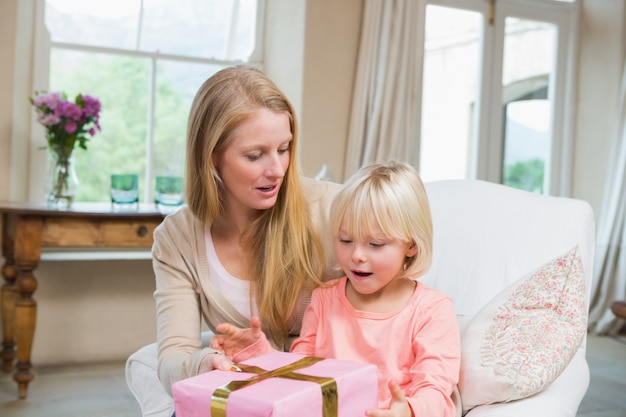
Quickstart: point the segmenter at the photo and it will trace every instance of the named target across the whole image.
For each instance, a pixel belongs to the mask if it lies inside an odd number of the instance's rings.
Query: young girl
[[[427,196],[418,172],[408,164],[393,163],[375,164],[362,168],[345,185],[336,197],[331,207],[331,228],[335,243],[335,253],[345,276],[315,290],[304,316],[300,337],[292,344],[291,351],[308,355],[373,363],[379,367],[379,410],[368,410],[367,416],[439,416],[452,417],[457,412],[452,395],[458,380],[460,364],[460,336],[452,300],[444,294],[416,280],[429,269],[432,257],[432,221]],[[239,329],[229,324],[221,325],[216,329],[224,334],[214,336],[213,347],[222,350],[237,362],[272,350],[264,335],[258,318],[253,318],[250,329]]]

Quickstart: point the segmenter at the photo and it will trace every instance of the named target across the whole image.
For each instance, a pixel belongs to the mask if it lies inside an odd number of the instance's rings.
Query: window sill
[[[43,249],[40,258],[41,261],[89,261],[112,260],[152,260],[150,249],[121,249],[115,248],[93,249],[72,248],[62,249]]]

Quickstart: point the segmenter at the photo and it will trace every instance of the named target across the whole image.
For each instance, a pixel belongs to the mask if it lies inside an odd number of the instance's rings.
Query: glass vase
[[[69,208],[73,203],[77,190],[79,182],[76,173],[73,156],[72,152],[58,151],[51,148],[48,172],[47,203],[49,207],[61,209]]]

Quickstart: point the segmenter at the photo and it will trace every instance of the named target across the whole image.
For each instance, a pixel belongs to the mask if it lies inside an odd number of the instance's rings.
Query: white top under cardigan
[[[210,278],[205,241],[205,227],[186,206],[165,218],[155,231],[152,253],[156,284],[155,296],[157,317],[158,369],[159,378],[167,392],[171,394],[171,385],[176,381],[196,375],[202,358],[214,350],[208,348],[201,349],[201,316],[212,331],[218,323],[229,322],[239,327],[249,327],[249,319],[236,310],[217,288]],[[324,279],[328,279],[339,275],[332,267],[336,264],[328,222],[330,203],[341,185],[309,179],[303,179],[303,186],[306,198],[309,202],[312,222],[324,243],[327,260]],[[299,333],[302,315],[310,300],[310,294],[303,298],[291,333],[295,335]]]
[[[206,227],[205,237],[206,251],[209,269],[209,277],[220,292],[240,314],[248,319],[259,314],[258,312],[254,298],[251,305],[250,288],[250,281],[238,278],[230,274],[224,267],[218,257],[214,246],[210,229]]]

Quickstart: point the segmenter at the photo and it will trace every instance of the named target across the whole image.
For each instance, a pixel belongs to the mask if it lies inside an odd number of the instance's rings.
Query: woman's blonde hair
[[[384,237],[398,239],[405,242],[417,245],[417,252],[413,257],[406,257],[404,277],[420,277],[429,270],[432,260],[433,229],[431,213],[427,195],[422,181],[417,171],[410,164],[392,162],[376,163],[363,167],[350,178],[335,198],[331,208],[331,229],[334,237],[338,238],[340,229],[345,230],[356,239],[375,236],[383,233]]]
[[[221,70],[205,81],[195,96],[190,112],[187,137],[186,197],[189,208],[205,225],[210,226],[223,211],[222,197],[223,185],[216,167],[220,157],[231,141],[233,131],[260,109],[265,108],[288,115],[293,138],[290,144],[289,165],[274,206],[262,212],[242,236],[242,244],[252,253],[252,268],[249,272],[251,279],[252,296],[256,297],[259,314],[267,331],[277,345],[286,341],[301,290],[321,284],[324,261],[323,247],[310,222],[309,209],[302,190],[297,156],[298,138],[297,120],[292,104],[271,80],[259,70],[249,66],[239,65]]]

